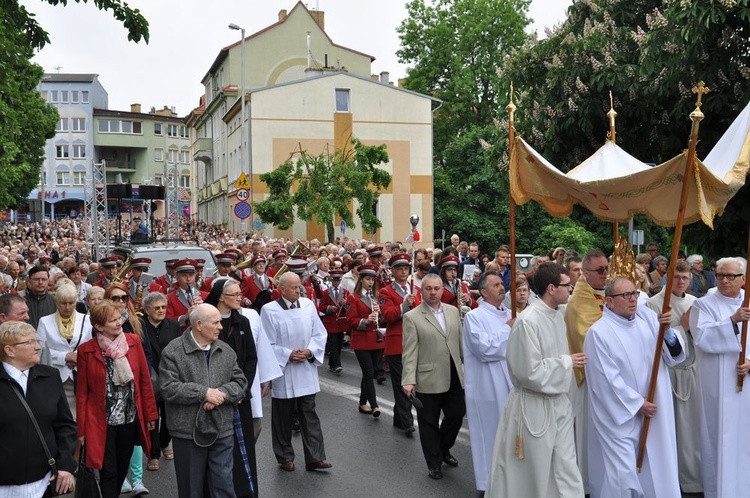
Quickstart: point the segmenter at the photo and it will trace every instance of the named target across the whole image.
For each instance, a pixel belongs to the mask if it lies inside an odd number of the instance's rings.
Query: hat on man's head
[[[116,256],[110,256],[101,259],[97,262],[103,267],[110,267],[108,268],[114,267],[117,265],[118,259]]]
[[[290,271],[296,274],[301,275],[307,270],[308,264],[306,260],[302,259],[292,259],[286,261],[286,265],[289,270]]]
[[[177,259],[168,259],[164,261],[166,269],[167,268],[174,268],[175,263],[179,260]]]
[[[441,269],[445,268],[454,267],[458,267],[459,263],[459,259],[457,256],[453,255],[449,255],[442,259],[440,261],[439,265]]]
[[[197,265],[197,261],[190,259],[183,259],[175,262],[174,264],[175,272],[178,273],[184,272],[191,273],[195,273]]]
[[[383,246],[376,245],[366,250],[369,257],[375,257],[382,256],[384,250]]]
[[[400,253],[393,256],[389,259],[388,263],[391,268],[394,268],[398,266],[411,266],[411,258],[408,254],[404,253]]]
[[[149,267],[152,262],[152,260],[148,258],[137,258],[132,261],[131,266],[133,269],[137,269],[148,270]]]
[[[203,269],[205,266],[206,259],[199,258],[195,260],[196,264],[196,269]]]
[[[251,260],[251,266],[255,267],[254,266],[259,263],[267,263],[267,259],[261,254],[256,254]]]
[[[285,249],[281,248],[273,252],[272,256],[274,260],[278,258],[283,256],[284,257],[288,256],[288,252]]]
[[[338,280],[342,279],[344,273],[342,270],[338,269],[333,269],[329,271],[330,278],[333,280]]]
[[[215,257],[217,264],[230,264],[230,265],[234,263],[236,258],[235,255],[228,253],[225,252],[217,255]]]

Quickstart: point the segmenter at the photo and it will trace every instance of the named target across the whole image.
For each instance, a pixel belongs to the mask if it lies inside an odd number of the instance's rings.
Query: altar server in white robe
[[[616,277],[608,283],[605,289],[605,307],[602,318],[593,324],[587,333],[583,348],[589,358],[585,369],[589,399],[588,447],[589,484],[592,498],[680,498],[674,417],[671,386],[667,365],[673,365],[684,360],[684,350],[679,333],[668,327],[662,346],[655,398],[653,403],[647,401],[654,352],[660,323],[670,324],[671,313],[658,315],[649,309],[637,306],[637,292],[633,283],[625,277]],[[646,453],[640,474],[636,468],[637,451],[644,417],[651,417],[650,429],[646,446]]]
[[[512,386],[506,362],[506,351],[512,323],[510,310],[501,306],[506,293],[501,278],[497,273],[490,272],[482,275],[476,285],[483,299],[479,303],[479,307],[465,315],[463,341],[466,408],[474,469],[476,489],[482,491],[486,488],[499,419],[508,394]]]
[[[746,376],[742,393],[736,390],[738,375],[745,376],[750,368],[750,362],[746,360],[743,364],[738,366],[742,322],[750,320],[750,308],[742,307],[744,294],[741,287],[745,284],[746,261],[741,258],[723,258],[718,261],[716,274],[717,290],[699,299],[694,303],[690,315],[690,329],[694,335],[698,359],[698,378],[701,400],[701,456],[704,496],[708,498],[725,497],[739,498],[750,497],[750,488],[745,479],[750,467],[750,433],[747,422],[750,411],[750,384]]]
[[[281,377],[282,371],[277,360],[273,349],[267,337],[262,331],[261,321],[258,312],[253,309],[247,308],[241,308],[240,311],[249,320],[253,337],[254,339],[258,358],[256,372],[251,388],[252,399],[250,400],[253,414],[254,432],[254,436],[256,444],[260,433],[263,414],[262,407],[262,397],[266,396],[270,390],[272,380]]]
[[[274,452],[282,470],[293,471],[295,454],[291,438],[293,412],[296,406],[299,413],[306,468],[310,470],[321,470],[330,468],[331,464],[325,461],[325,451],[320,421],[315,408],[315,394],[320,391],[317,367],[323,363],[327,332],[320,319],[316,305],[309,299],[300,297],[300,277],[288,271],[280,278],[279,285],[282,294],[280,298],[265,305],[261,315],[261,326],[270,343],[283,374],[272,382],[272,441]]]
[[[700,404],[696,377],[697,365],[693,336],[688,327],[689,309],[697,298],[685,292],[690,288],[692,273],[689,266],[684,262],[676,262],[670,303],[671,311],[671,325],[682,337],[686,360],[669,368],[669,372],[672,388],[677,440],[679,479],[681,490],[686,493],[699,493],[703,492],[700,468]],[[661,315],[666,287],[648,301],[646,306]]]
[[[540,298],[531,303],[516,319],[508,341],[507,362],[513,388],[508,397],[497,431],[489,480],[485,496],[522,498],[584,497],[584,491],[581,476],[577,466],[574,442],[572,407],[568,395],[574,381],[572,368],[582,368],[586,360],[585,353],[569,354],[563,308],[570,296],[572,286],[566,269],[558,263],[541,263],[535,274],[535,282]]]

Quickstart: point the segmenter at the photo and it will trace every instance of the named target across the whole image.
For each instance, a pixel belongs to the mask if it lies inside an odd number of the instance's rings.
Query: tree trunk
[[[326,223],[326,228],[328,240],[328,243],[332,243],[334,242],[335,234],[333,220],[327,220]]]

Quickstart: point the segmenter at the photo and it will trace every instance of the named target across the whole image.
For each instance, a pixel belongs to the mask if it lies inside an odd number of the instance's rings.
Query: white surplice
[[[507,356],[508,369],[513,386],[505,405],[496,435],[492,463],[485,498],[584,497],[584,491],[581,477],[577,466],[574,442],[572,406],[568,394],[574,381],[572,360],[569,354],[563,305],[554,310],[540,299],[531,302],[526,310],[517,316],[508,341]],[[523,440],[523,459],[519,459],[516,452],[519,433]]]
[[[298,308],[286,310],[275,300],[262,307],[261,326],[270,343],[283,375],[272,382],[272,397],[282,399],[289,399],[316,393],[320,391],[317,367],[321,365],[324,358],[325,346],[327,339],[327,332],[320,319],[315,304],[307,298],[298,298]],[[289,357],[293,350],[309,349],[313,356],[313,361],[289,363]]]
[[[262,418],[263,414],[262,409],[261,384],[276,379],[282,375],[282,371],[279,365],[273,350],[267,337],[262,331],[262,326],[259,314],[255,310],[248,308],[240,308],[241,313],[249,320],[254,340],[257,353],[257,362],[256,373],[251,388],[251,403],[253,418]]]
[[[666,345],[662,344],[655,399],[657,411],[651,421],[641,473],[636,471],[636,459],[643,418],[640,410],[647,396],[659,327],[657,315],[650,309],[641,307],[630,321],[604,307],[602,318],[593,324],[587,333],[583,348],[588,358],[585,370],[589,395],[588,416],[588,460],[591,498],[680,498],[675,428],[671,386],[667,365],[677,364],[685,359],[684,347],[678,356],[672,357]],[[678,340],[682,346],[682,337],[675,332]]]
[[[679,480],[682,491],[686,493],[699,493],[703,492],[700,468],[701,464],[700,453],[700,433],[697,429],[700,425],[700,404],[696,376],[697,366],[694,342],[692,334],[684,330],[680,322],[683,315],[692,305],[697,298],[693,295],[685,294],[681,296],[672,295],[670,302],[672,319],[671,326],[682,335],[686,358],[683,362],[669,368],[669,373],[672,386],[677,441],[679,476]],[[659,292],[645,304],[660,315],[663,307],[665,289]]]
[[[690,329],[694,335],[698,361],[698,383],[701,400],[701,457],[704,494],[705,498],[729,497],[736,498],[750,497],[750,487],[743,480],[750,464],[750,432],[747,426],[747,415],[750,411],[750,383],[747,378],[742,392],[737,391],[737,375],[736,368],[741,350],[739,333],[741,325],[733,326],[730,317],[742,305],[743,293],[735,298],[726,297],[717,291],[698,299],[694,304],[690,316]]]
[[[491,463],[495,437],[501,413],[509,392],[512,387],[506,361],[507,342],[510,334],[510,327],[506,324],[511,318],[511,311],[505,308],[499,309],[481,300],[478,307],[465,315],[463,334],[464,373],[466,406],[476,486],[477,490],[485,490]]]

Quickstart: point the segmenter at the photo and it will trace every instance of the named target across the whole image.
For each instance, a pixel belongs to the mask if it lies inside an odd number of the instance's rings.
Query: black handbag
[[[78,464],[76,472],[75,498],[102,498],[99,480],[100,480],[99,469],[90,469],[85,466],[85,444],[81,446]]]
[[[35,428],[47,458],[53,477],[44,495],[45,498],[59,495],[56,491],[55,486],[56,488],[58,472],[55,459],[52,457],[47,444],[35,416],[24,397],[15,385],[11,384],[12,389],[16,394],[27,412]]]

